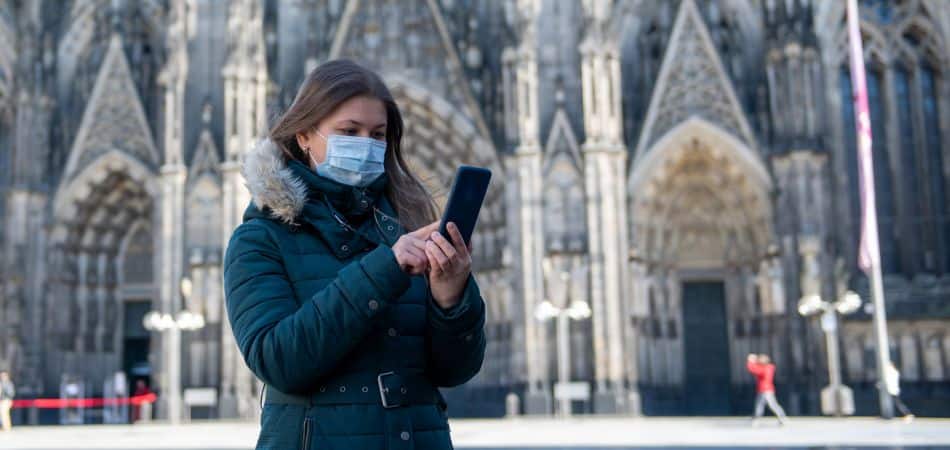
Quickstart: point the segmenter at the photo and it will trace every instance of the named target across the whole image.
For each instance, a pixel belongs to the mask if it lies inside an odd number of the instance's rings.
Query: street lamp
[[[550,300],[546,299],[536,306],[534,313],[535,319],[542,323],[555,318],[557,319],[556,331],[557,337],[558,385],[563,386],[559,398],[560,405],[558,409],[563,417],[571,416],[571,399],[566,390],[570,378],[569,320],[583,320],[591,317],[591,310],[587,302],[582,300],[572,300],[567,308],[555,306]],[[559,271],[560,279],[564,283],[563,290],[565,298],[569,295],[569,289],[570,273],[566,271]],[[549,275],[551,271],[551,261],[546,258],[544,262],[544,269]]]
[[[143,325],[148,330],[163,333],[167,332],[168,336],[165,342],[169,343],[165,351],[170,352],[166,369],[168,374],[167,395],[167,401],[170,423],[179,424],[181,417],[181,383],[180,379],[181,339],[180,331],[192,331],[205,327],[205,321],[202,314],[189,312],[187,308],[183,308],[174,315],[153,310],[146,314],[143,319]],[[186,304],[192,293],[192,282],[188,277],[182,277],[180,284],[180,290],[182,297]]]
[[[838,300],[834,302],[826,302],[818,295],[809,295],[802,298],[798,305],[798,313],[804,317],[821,315],[821,326],[826,338],[829,376],[829,386],[822,389],[821,396],[822,414],[839,416],[844,415],[853,415],[854,409],[852,391],[841,382],[841,374],[838,341],[838,314],[845,315],[851,314],[859,309],[862,302],[860,296],[852,291],[848,290],[839,296]]]

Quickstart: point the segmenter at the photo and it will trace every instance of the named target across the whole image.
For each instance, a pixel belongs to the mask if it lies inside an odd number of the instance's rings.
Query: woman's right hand
[[[426,273],[428,269],[428,258],[425,251],[426,245],[426,241],[431,233],[437,231],[440,223],[438,220],[414,231],[401,236],[392,247],[394,253],[398,264],[407,273],[411,275],[421,275]]]

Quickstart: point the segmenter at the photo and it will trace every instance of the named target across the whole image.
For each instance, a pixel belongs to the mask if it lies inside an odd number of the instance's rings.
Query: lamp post
[[[167,334],[165,341],[168,345],[163,351],[168,352],[167,366],[168,380],[166,388],[166,403],[168,408],[169,420],[171,424],[179,424],[181,417],[181,371],[180,367],[181,353],[181,331],[187,331],[196,330],[204,327],[205,323],[204,317],[200,314],[191,312],[186,309],[182,309],[174,315],[153,310],[146,314],[143,319],[143,325],[148,330]],[[182,277],[180,285],[182,298],[187,301],[192,292],[192,284],[190,278]]]
[[[559,307],[546,298],[545,300],[536,306],[534,313],[535,319],[542,323],[555,318],[557,319],[556,327],[557,341],[558,385],[566,386],[570,379],[569,320],[583,320],[591,317],[591,310],[587,302],[582,300],[573,300],[568,307]],[[571,415],[571,399],[563,387],[559,400],[559,412],[562,417],[567,417]],[[560,270],[559,274],[562,282],[565,299],[569,296],[569,290],[570,272]],[[544,264],[545,272],[550,273],[551,260],[545,259]]]
[[[839,296],[838,300],[834,302],[826,302],[818,295],[810,295],[802,298],[798,305],[798,313],[804,317],[815,316],[820,314],[821,326],[825,335],[827,351],[829,376],[829,385],[822,390],[821,394],[822,414],[840,416],[854,414],[854,408],[852,391],[841,382],[841,373],[838,340],[838,314],[845,315],[855,312],[861,305],[861,299],[855,292],[848,290]]]

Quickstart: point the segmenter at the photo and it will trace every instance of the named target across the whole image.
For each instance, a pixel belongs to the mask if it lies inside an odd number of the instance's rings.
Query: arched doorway
[[[68,375],[85,383],[87,394],[101,392],[104,380],[118,370],[126,371],[129,381],[137,378],[148,380],[151,374],[148,358],[153,345],[141,322],[142,316],[153,307],[152,301],[155,297],[154,230],[154,199],[157,193],[152,172],[138,161],[119,151],[111,151],[103,154],[61,185],[54,200],[54,223],[50,244],[51,252],[49,298],[47,302],[47,335],[52,339],[49,352],[55,355],[46,371],[46,385],[48,390],[60,385],[60,376]]]
[[[447,199],[457,166],[464,164],[486,167],[493,171],[493,177],[481,211],[473,240],[473,254],[475,269],[481,273],[501,269],[502,251],[506,242],[504,204],[504,173],[493,143],[481,134],[465,114],[439,95],[400,77],[391,76],[387,80],[403,115],[405,128],[402,146],[409,164],[434,195],[437,203],[442,206]]]
[[[771,178],[756,154],[743,143],[711,123],[693,117],[672,129],[636,161],[630,181],[632,277],[635,290],[629,323],[638,372],[644,411],[649,414],[734,414],[747,408],[732,403],[732,392],[748,383],[743,367],[744,356],[754,340],[746,325],[761,316],[760,269],[768,258],[772,234]]]

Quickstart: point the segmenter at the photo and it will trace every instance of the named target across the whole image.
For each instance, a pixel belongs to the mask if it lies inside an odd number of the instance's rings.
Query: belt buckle
[[[388,392],[388,388],[384,386],[383,378],[387,376],[396,376],[395,372],[391,371],[380,373],[377,377],[378,387],[380,394],[382,405],[385,409],[395,408],[402,405],[399,403],[390,403],[387,397]]]

